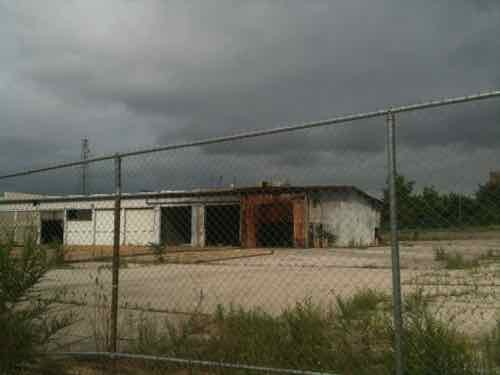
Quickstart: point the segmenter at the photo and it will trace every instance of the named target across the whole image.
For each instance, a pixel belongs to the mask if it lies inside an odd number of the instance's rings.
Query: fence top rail
[[[374,111],[340,116],[322,120],[278,127],[269,129],[245,132],[224,136],[210,138],[188,142],[173,144],[156,146],[128,152],[104,155],[92,158],[70,162],[57,164],[41,168],[26,170],[4,175],[0,175],[0,180],[23,176],[60,169],[120,158],[171,150],[195,147],[246,139],[319,127],[385,116],[390,113],[395,113],[415,111],[425,109],[445,106],[500,97],[500,90],[494,90],[477,94],[459,97],[439,99],[420,103],[388,108]]]

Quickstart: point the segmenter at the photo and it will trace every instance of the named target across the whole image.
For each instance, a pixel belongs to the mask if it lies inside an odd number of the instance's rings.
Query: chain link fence
[[[0,225],[2,316],[6,344],[2,349],[2,361],[25,360],[18,344],[24,322],[12,323],[21,310],[30,311],[37,321],[29,326],[45,356],[72,373],[163,373],[167,372],[328,374],[458,374],[497,373],[500,366],[497,289],[500,284],[500,175],[496,173],[498,152],[491,140],[499,121],[498,92],[482,94],[341,117],[304,124],[94,158],[0,176]],[[453,127],[466,123],[472,130],[467,135],[485,144],[481,152],[465,147],[461,139],[454,138]]]

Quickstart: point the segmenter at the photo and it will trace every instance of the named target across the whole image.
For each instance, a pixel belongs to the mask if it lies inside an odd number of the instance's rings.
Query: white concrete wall
[[[39,214],[37,212],[52,211],[64,211],[70,209],[93,209],[92,221],[70,221],[65,218],[64,233],[64,243],[68,245],[113,245],[114,201],[111,199],[103,201],[97,200],[93,201],[43,202],[36,204],[32,202],[5,204],[0,204],[0,212],[18,212]],[[147,204],[146,199],[128,199],[122,201],[121,226],[121,244],[134,245],[147,245],[151,242],[159,242],[160,210]]]
[[[332,234],[336,237],[335,245],[342,247],[354,247],[371,245],[375,243],[375,228],[380,227],[380,212],[369,202],[365,198],[354,192],[333,193],[333,192],[312,193],[309,200],[309,224],[322,224],[324,230]],[[310,247],[314,246],[313,239],[310,239]]]
[[[64,231],[64,238],[65,244],[70,245],[93,245],[94,232],[93,221],[74,221],[66,220]]]
[[[114,210],[95,210],[94,221],[95,219],[95,245],[113,245],[114,227]],[[122,232],[122,230],[119,231]]]
[[[156,212],[152,207],[147,209],[125,209],[125,223],[124,221],[125,228],[124,245],[148,245],[149,243],[156,242],[157,238],[157,233],[159,230],[159,224],[157,221]]]
[[[93,211],[92,221],[66,221],[65,234],[65,243],[68,245],[113,245],[114,229],[114,211],[109,209],[98,209]],[[129,209],[122,209],[121,216],[120,243],[124,245],[147,245],[152,242],[156,242],[158,237],[159,229],[159,225],[156,212],[154,208],[140,209]]]

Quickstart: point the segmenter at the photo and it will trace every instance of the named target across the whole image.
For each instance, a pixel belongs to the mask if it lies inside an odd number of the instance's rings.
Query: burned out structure
[[[188,246],[199,248],[222,246],[230,246],[247,248],[264,247],[293,247],[298,248],[368,246],[376,243],[376,231],[380,224],[381,201],[352,186],[266,186],[255,187],[122,194],[120,243],[124,245],[145,246],[152,243],[175,247]],[[4,233],[11,232],[18,241],[31,230],[41,243],[57,242],[67,245],[104,246],[113,244],[113,195],[63,196],[19,195],[6,192],[4,198],[0,200],[0,230]]]

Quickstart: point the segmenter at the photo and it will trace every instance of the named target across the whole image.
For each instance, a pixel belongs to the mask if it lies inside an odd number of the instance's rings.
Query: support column
[[[192,206],[191,234],[191,245],[194,247],[201,247],[201,248],[205,247],[205,206],[201,204],[196,204]]]

